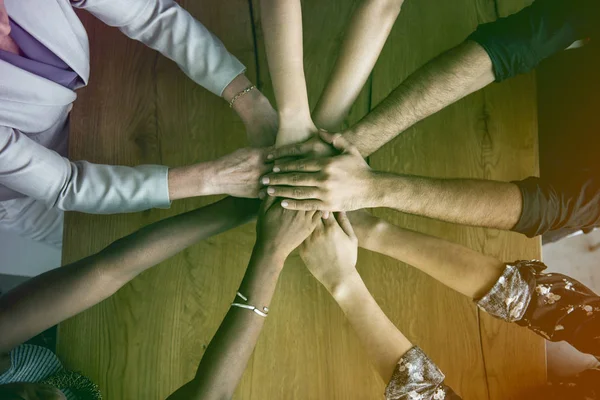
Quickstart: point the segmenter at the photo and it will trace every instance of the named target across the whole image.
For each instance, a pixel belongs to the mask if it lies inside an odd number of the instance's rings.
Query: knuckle
[[[296,196],[301,196],[303,193],[302,189],[298,188],[294,188],[293,191],[293,195]]]

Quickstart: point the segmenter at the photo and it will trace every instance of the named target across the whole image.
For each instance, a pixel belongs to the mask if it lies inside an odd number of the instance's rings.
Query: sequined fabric
[[[408,351],[399,361],[394,372],[391,380],[386,389],[386,400],[460,400],[460,398],[448,387],[443,384],[445,377],[438,367],[434,364],[420,348],[415,346]]]
[[[550,341],[566,341],[582,352],[600,357],[600,297],[580,282],[562,274],[542,273],[546,266],[539,261],[519,261],[507,265],[503,274],[490,292],[477,302],[478,306],[490,314],[506,321],[515,322],[530,329],[539,335]]]
[[[530,303],[535,286],[534,271],[541,271],[547,267],[540,262],[535,261],[522,261],[507,265],[502,275],[488,293],[477,302],[478,306],[491,315],[500,319],[511,322],[515,322],[522,319]]]

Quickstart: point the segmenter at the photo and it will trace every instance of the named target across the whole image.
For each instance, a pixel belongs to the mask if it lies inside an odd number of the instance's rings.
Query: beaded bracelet
[[[229,104],[230,108],[233,108],[234,103],[241,97],[243,96],[254,89],[256,89],[256,86],[254,85],[251,86],[237,93],[232,99]]]

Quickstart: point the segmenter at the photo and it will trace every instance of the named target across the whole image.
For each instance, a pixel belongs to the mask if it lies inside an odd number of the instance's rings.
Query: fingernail
[[[328,219],[330,215],[331,214],[327,211],[326,211],[324,212],[323,213],[323,219]]]
[[[277,173],[281,171],[279,167],[274,167],[273,170],[273,172]]]
[[[273,188],[268,188],[267,191],[268,194],[273,194],[275,193],[275,189]]]
[[[285,201],[285,200],[281,202],[282,207],[287,207],[289,205],[288,202],[289,201]]]
[[[270,180],[267,176],[266,176],[262,178],[262,184],[266,185],[269,184]]]
[[[268,154],[267,157],[268,160],[272,160],[274,158],[273,154]]]

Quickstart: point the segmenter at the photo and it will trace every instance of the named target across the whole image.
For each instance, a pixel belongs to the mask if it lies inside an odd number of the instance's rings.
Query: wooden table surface
[[[255,237],[253,223],[204,241],[141,275],[111,298],[60,325],[58,354],[69,368],[80,370],[99,384],[107,400],[163,399],[193,376],[199,360],[225,314],[244,273]],[[91,41],[92,71],[90,86],[80,91],[72,116],[70,157],[99,163],[133,165],[151,163],[177,166],[213,159],[246,145],[243,125],[224,102],[189,80],[174,63],[89,16],[81,14]],[[545,382],[545,342],[525,329],[495,320],[478,310],[472,302],[409,266],[368,251],[360,251],[358,267],[372,293],[387,315],[412,341],[422,347],[445,372],[448,384],[467,400],[506,400],[522,389]],[[288,260],[272,304],[272,311],[237,393],[235,399],[382,399],[385,383],[379,378],[338,307],[294,254]],[[375,169],[442,177],[464,177],[512,180],[538,174],[536,86],[533,74],[485,88],[410,129],[369,158]],[[520,10],[529,0],[407,0],[370,79],[345,124],[358,121],[408,75],[431,58],[461,42],[479,24]],[[248,75],[274,101],[264,50],[258,0],[183,0],[181,4],[225,42],[229,50],[248,66]],[[311,105],[315,104],[332,67],[348,19],[359,0],[303,0],[305,63]],[[170,210],[154,210],[128,215],[96,216],[68,212],[65,226],[64,263],[75,261],[152,222],[216,201],[214,197],[174,202]],[[463,227],[386,210],[375,210],[377,215],[402,226],[446,238],[504,259],[540,258],[540,240],[529,240],[518,234]]]

